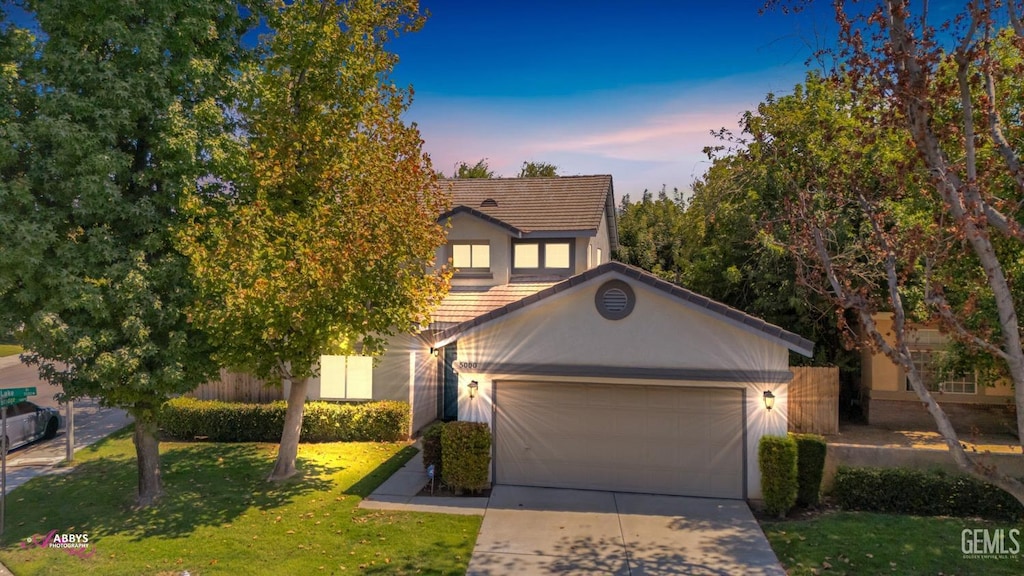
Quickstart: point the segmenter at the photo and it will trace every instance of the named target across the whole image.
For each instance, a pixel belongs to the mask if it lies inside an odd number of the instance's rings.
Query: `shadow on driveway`
[[[785,574],[748,506],[743,501],[572,490],[499,486],[494,489],[467,574],[479,576],[494,576],[510,574],[570,574],[663,575],[701,574],[718,575],[745,574]]]

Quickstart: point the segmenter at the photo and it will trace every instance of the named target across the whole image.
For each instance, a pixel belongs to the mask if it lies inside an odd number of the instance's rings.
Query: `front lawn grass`
[[[1015,558],[987,558],[967,557],[962,553],[961,534],[964,529],[1008,530],[1022,527],[1009,522],[992,522],[975,519],[906,516],[859,512],[829,512],[808,520],[762,521],[762,526],[774,551],[786,569],[789,576],[882,574],[915,575],[919,574],[976,575],[1018,575],[1024,573],[1024,548]],[[1005,544],[1010,547],[1013,543],[1008,539]],[[1024,546],[1024,537],[1017,538]]]
[[[155,507],[141,511],[132,508],[136,479],[134,452],[129,433],[125,431],[76,454],[76,467],[67,475],[39,477],[16,489],[8,498],[6,530],[0,560],[19,576],[32,574],[179,575],[186,571],[192,576],[220,574],[464,574],[481,523],[481,517],[366,510],[357,509],[357,503],[410,458],[416,450],[401,443],[333,443],[300,445],[298,465],[303,475],[277,486],[264,480],[272,466],[278,446],[269,444],[161,443],[164,496]],[[57,548],[20,547],[24,539],[56,529],[60,533],[88,533],[90,558],[77,557]]]
[[[5,357],[20,354],[23,350],[20,345],[10,344],[0,344],[0,357]]]

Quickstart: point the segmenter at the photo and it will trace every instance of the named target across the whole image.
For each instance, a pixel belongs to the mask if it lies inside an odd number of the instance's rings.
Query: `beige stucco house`
[[[487,422],[494,434],[492,479],[497,483],[734,498],[760,498],[760,483],[756,454],[759,439],[766,434],[786,434],[788,352],[812,355],[811,341],[609,258],[618,243],[611,176],[574,177],[451,181],[454,208],[440,219],[451,224],[447,245],[439,249],[439,261],[450,261],[456,270],[451,292],[422,333],[394,338],[387,353],[372,367],[363,359],[325,358],[321,380],[313,384],[311,398],[399,398],[412,404],[412,432],[437,419]],[[766,408],[765,391],[774,396],[774,408]]]
[[[941,368],[941,357],[950,340],[936,328],[928,326],[916,326],[907,339],[913,359],[934,397],[944,409],[959,432],[968,434],[974,431],[1003,433],[1016,430],[1013,390],[1007,381],[984,382],[977,372],[949,373]],[[862,369],[861,391],[862,403],[869,424],[887,428],[909,430],[935,430],[937,425],[909,386],[905,370],[883,354],[864,349],[861,353]],[[872,316],[878,328],[888,342],[895,342],[892,332],[893,320],[891,313],[883,313]]]

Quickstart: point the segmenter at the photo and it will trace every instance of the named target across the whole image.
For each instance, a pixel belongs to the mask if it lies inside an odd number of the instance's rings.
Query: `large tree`
[[[476,178],[489,179],[495,177],[494,171],[490,169],[486,158],[483,158],[471,166],[466,162],[459,162],[453,175],[453,178],[466,179]]]
[[[645,189],[639,200],[633,201],[628,193],[621,198],[618,213],[619,246],[613,258],[641,268],[679,284],[683,267],[684,199],[676,190],[671,199],[664,186],[656,197]]]
[[[525,161],[522,166],[518,177],[522,178],[533,177],[557,177],[558,166],[546,162],[534,161]]]
[[[1021,143],[1024,139],[1020,111],[1024,101],[1024,34],[1018,2],[999,3],[982,0],[968,4],[965,12],[945,23],[935,23],[926,9],[914,15],[908,1],[883,0],[852,16],[837,2],[841,70],[832,78],[847,96],[832,103],[830,122],[820,122],[809,154],[786,154],[782,161],[804,167],[794,184],[795,197],[791,206],[792,248],[801,258],[805,279],[827,292],[837,305],[857,316],[860,343],[883,352],[906,371],[909,383],[934,419],[956,463],[967,472],[1003,488],[1024,503],[1024,483],[981,462],[963,449],[949,418],[926,387],[910,353],[913,321],[935,321],[965,348],[995,360],[1014,387],[1018,436],[1024,438],[1024,356],[1018,310],[1024,303],[1021,290],[1024,202],[1024,172],[1021,165]],[[874,320],[879,312],[893,315],[891,335],[884,334]],[[784,152],[786,137],[772,131],[761,140]],[[839,124],[831,122],[838,116],[848,118]]]
[[[278,3],[267,19],[272,33],[262,38],[262,59],[241,76],[246,93],[239,110],[246,121],[244,167],[215,193],[197,193],[190,206],[195,226],[181,238],[202,293],[195,316],[208,331],[224,364],[291,385],[278,458],[269,479],[280,480],[293,476],[309,378],[317,372],[320,354],[381,353],[390,334],[410,331],[429,322],[429,314],[447,290],[447,272],[434,270],[435,250],[446,238],[435,218],[448,207],[447,192],[439,186],[415,125],[407,125],[400,119],[410,102],[409,91],[394,86],[389,77],[397,58],[385,45],[397,34],[416,30],[424,23],[415,0],[353,0],[346,2],[299,1]]]
[[[171,242],[183,219],[179,204],[183,190],[210,172],[210,159],[217,155],[217,140],[233,129],[222,112],[233,72],[243,55],[240,39],[248,27],[235,2],[200,0],[143,0],[127,3],[96,0],[25,3],[44,35],[34,40],[13,24],[0,31],[2,83],[0,125],[0,304],[5,322],[16,327],[27,361],[38,366],[41,377],[63,388],[63,398],[97,397],[105,405],[123,407],[135,418],[134,440],[138,462],[138,504],[150,505],[161,493],[156,414],[169,395],[192,390],[214,372],[204,337],[192,325],[185,310],[194,297],[186,259]]]

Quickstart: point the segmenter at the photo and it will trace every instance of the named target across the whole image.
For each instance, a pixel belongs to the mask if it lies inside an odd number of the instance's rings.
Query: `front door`
[[[443,421],[450,421],[457,420],[458,416],[458,376],[454,367],[457,356],[457,346],[454,341],[443,348],[444,367],[443,372],[442,407],[442,412],[441,417]]]

